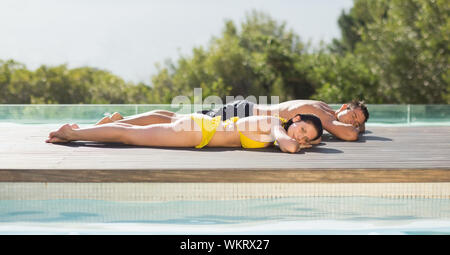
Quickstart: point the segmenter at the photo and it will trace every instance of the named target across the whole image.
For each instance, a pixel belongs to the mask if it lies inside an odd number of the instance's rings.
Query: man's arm
[[[331,122],[322,123],[324,128],[325,129],[332,134],[338,138],[342,140],[349,141],[354,141],[358,140],[359,130],[359,129],[354,127],[353,125],[347,124],[335,120]]]
[[[364,123],[360,125],[359,128],[359,133],[364,133],[365,131],[365,123]]]
[[[321,137],[317,138],[317,139],[310,142],[310,144],[314,144],[315,145],[320,143],[321,141]]]

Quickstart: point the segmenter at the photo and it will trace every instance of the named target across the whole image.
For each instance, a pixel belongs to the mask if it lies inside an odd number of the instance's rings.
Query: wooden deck
[[[319,145],[295,154],[282,153],[276,148],[248,150],[229,148],[207,148],[199,150],[192,148],[176,149],[140,147],[109,143],[77,142],[62,145],[48,144],[44,142],[49,132],[60,125],[20,125],[0,123],[0,182],[67,182],[78,183],[119,182],[210,183],[399,183],[450,182],[450,127],[368,127],[368,131],[356,142],[342,142],[325,133],[323,142]]]

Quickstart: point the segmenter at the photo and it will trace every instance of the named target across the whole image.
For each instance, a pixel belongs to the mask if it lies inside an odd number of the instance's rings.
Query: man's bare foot
[[[116,112],[115,112],[111,115],[110,119],[114,122],[115,121],[122,120],[123,118],[123,117],[120,113]]]
[[[56,131],[51,132],[49,135],[49,139],[46,140],[47,143],[66,143],[71,141],[71,134],[73,131],[73,125],[67,124],[65,124]]]
[[[110,123],[123,119],[123,117],[120,113],[116,112],[115,112],[110,116],[106,116],[103,118],[98,122],[94,125],[98,125]]]
[[[98,125],[105,124],[113,122],[110,118],[109,116],[106,116],[103,118],[94,125]]]

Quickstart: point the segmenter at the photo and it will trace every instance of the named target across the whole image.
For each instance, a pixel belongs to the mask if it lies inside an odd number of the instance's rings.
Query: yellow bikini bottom
[[[213,118],[210,118],[205,116],[199,115],[190,116],[201,129],[202,133],[202,138],[201,143],[194,147],[197,148],[201,148],[205,146],[210,142],[214,135],[221,121],[221,116],[217,116]]]
[[[238,130],[240,137],[241,146],[244,148],[262,148],[267,147],[268,144],[270,144],[270,142],[262,142],[253,140],[249,138],[242,134],[242,132]],[[228,120],[225,121],[224,126],[226,126],[230,124],[230,123],[234,123],[238,121],[239,119],[239,117],[233,117]]]

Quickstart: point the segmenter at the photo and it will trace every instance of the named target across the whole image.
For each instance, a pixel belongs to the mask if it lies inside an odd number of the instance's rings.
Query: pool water
[[[450,199],[407,199],[360,197],[297,197],[292,198],[238,200],[180,201],[154,202],[122,202],[94,200],[0,200],[0,234],[169,234],[450,234]]]

